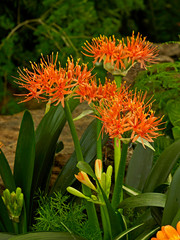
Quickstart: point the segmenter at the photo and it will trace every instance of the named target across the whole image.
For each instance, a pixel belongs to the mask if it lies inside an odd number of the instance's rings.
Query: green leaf
[[[78,168],[76,167],[77,161],[76,155],[74,151],[72,155],[60,173],[50,193],[54,191],[61,191],[63,195],[65,192],[67,187],[72,185],[72,184],[75,180],[74,174],[78,173]],[[85,162],[89,163],[95,159],[96,157],[96,138],[97,140],[96,131],[97,122],[95,118],[87,128],[83,134],[81,138],[80,143],[83,155]],[[104,135],[102,146],[108,139],[107,135]]]
[[[16,187],[13,175],[8,162],[3,152],[2,151],[1,149],[0,151],[0,174],[2,178],[3,182],[5,186],[5,188],[9,189],[11,191],[9,192],[15,191]]]
[[[149,148],[145,149],[140,142],[136,147],[134,151],[131,159],[129,163],[127,172],[126,179],[125,181],[127,185],[139,190],[142,191],[145,182],[149,174],[152,167],[153,157],[153,151]]]
[[[59,136],[64,126],[66,121],[64,111],[61,105],[55,106],[57,107],[52,106],[48,112],[43,118],[37,128],[36,133],[36,154],[34,170],[33,183],[33,187],[32,194],[40,188],[43,190],[46,188],[47,182],[47,176],[49,176],[53,163],[56,146]],[[72,112],[75,108],[79,103],[79,101],[72,99],[69,102],[70,107]]]
[[[11,240],[43,240],[47,239],[54,240],[84,240],[80,237],[78,237],[72,234],[63,232],[34,232],[36,233],[31,233],[20,235],[19,235],[9,238]]]
[[[159,227],[156,227],[156,228],[150,231],[149,230],[144,232],[139,236],[135,239],[137,240],[149,240],[151,236],[153,236],[159,229]]]
[[[179,139],[165,149],[159,157],[153,167],[148,177],[144,187],[143,192],[152,192],[158,186],[164,183],[166,180],[169,174],[176,163],[180,155],[180,150],[179,152],[180,146],[180,139]]]
[[[166,109],[168,113],[168,115],[172,124],[174,125],[172,126],[179,126],[180,128],[180,120],[179,122],[180,118],[180,101],[176,100],[169,100],[167,104]]]
[[[86,173],[91,176],[91,177],[95,179],[96,177],[94,172],[90,166],[87,162],[80,161],[77,163],[77,167],[82,171]]]
[[[173,136],[175,140],[179,139],[180,137],[180,126],[176,126],[172,128]]]
[[[12,222],[9,218],[8,212],[6,206],[5,206],[1,196],[0,197],[0,217],[1,223],[2,223],[4,227],[7,232],[12,233],[14,232]]]
[[[180,208],[180,193],[179,189],[180,179],[180,166],[176,171],[173,177],[173,179],[169,188],[167,195],[167,199],[165,207],[163,212],[162,225],[166,225],[171,224],[178,211]]]
[[[118,208],[132,208],[148,206],[152,206],[163,207],[165,206],[166,196],[165,194],[157,193],[141,193],[143,194],[139,194],[139,195],[127,198],[120,203]]]
[[[73,121],[76,121],[92,113],[94,113],[94,111],[92,110],[87,110],[83,111],[80,115],[73,119]]]
[[[29,216],[30,205],[31,199],[31,190],[33,175],[34,168],[35,152],[35,140],[34,125],[31,114],[27,111],[25,111],[22,121],[20,129],[19,134],[16,150],[15,160],[14,167],[14,176],[16,184],[16,186],[21,188],[24,195],[25,202],[26,208],[27,216]]]
[[[127,194],[131,196],[135,196],[140,194],[141,192],[134,188],[130,187],[126,185],[123,185],[122,187],[124,191],[126,191]]]
[[[116,237],[112,240],[118,240],[122,238],[128,234],[130,232],[142,226],[144,223],[140,224],[136,226],[130,228],[124,231]]]

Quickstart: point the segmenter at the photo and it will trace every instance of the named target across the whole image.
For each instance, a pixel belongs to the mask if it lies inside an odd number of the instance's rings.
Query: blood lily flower
[[[160,231],[157,232],[156,237],[151,238],[151,240],[176,240],[180,239],[180,221],[179,221],[176,226],[176,229],[169,225],[163,226]]]
[[[127,71],[132,67],[135,62],[139,62],[142,68],[146,68],[146,63],[155,63],[158,52],[157,47],[153,46],[153,44],[147,41],[146,42],[146,37],[142,38],[142,36],[138,33],[136,38],[133,31],[131,38],[127,37],[126,42],[125,39],[120,40],[116,40],[114,36],[111,37],[101,36],[97,38],[93,38],[90,44],[87,40],[82,48],[85,50],[84,55],[94,58],[94,63],[104,61],[104,68],[108,71],[115,75],[126,75]]]
[[[80,97],[80,102],[85,101],[87,101],[89,105],[92,102],[101,102],[103,98],[110,101],[116,94],[117,90],[117,86],[115,82],[111,82],[106,79],[105,83],[103,86],[99,80],[99,84],[95,78],[94,78],[89,81],[82,83],[84,84],[79,84],[79,85],[75,92],[78,96],[79,99]]]
[[[149,142],[153,142],[153,138],[157,138],[160,134],[157,131],[159,130],[158,127],[161,123],[161,119],[154,116],[154,112],[151,109],[151,105],[152,105],[150,101],[146,103],[145,102],[146,93],[144,96],[141,92],[137,93],[128,92],[128,88],[127,90],[122,84],[116,96],[110,101],[104,100],[99,107],[96,108],[99,113],[100,117],[96,117],[102,121],[105,132],[109,134],[110,138],[117,138],[121,139],[127,137],[131,138],[132,142],[135,142],[139,137],[144,146],[144,139]]]
[[[75,65],[73,58],[68,58],[66,67],[64,68],[61,67],[60,62],[58,68],[57,65],[58,54],[57,53],[54,61],[53,57],[53,53],[50,57],[48,56],[46,61],[43,56],[40,60],[40,66],[35,63],[31,63],[32,72],[26,68],[22,69],[24,70],[19,69],[18,74],[19,72],[19,77],[17,83],[21,88],[27,89],[28,93],[26,94],[17,94],[21,96],[25,96],[25,100],[21,102],[26,102],[32,99],[32,98],[36,98],[37,100],[41,99],[45,101],[50,101],[51,103],[56,102],[56,105],[61,103],[64,108],[64,99],[66,95],[72,94],[73,91],[76,85],[88,80],[91,76],[91,70],[88,70],[85,64],[81,66],[78,59]]]

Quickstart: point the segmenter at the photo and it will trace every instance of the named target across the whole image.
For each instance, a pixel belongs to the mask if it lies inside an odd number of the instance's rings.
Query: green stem
[[[15,234],[19,234],[19,232],[18,223],[14,221],[12,221],[13,225],[14,231]]]
[[[121,159],[119,166],[117,177],[114,188],[112,199],[112,206],[115,210],[117,208],[120,202],[122,195],[122,187],[124,178],[126,162],[128,146],[128,144],[124,143],[123,143]]]
[[[119,171],[119,166],[121,158],[121,142],[119,138],[114,138],[114,160],[115,176],[115,183],[117,179],[118,169]]]
[[[77,133],[74,123],[68,101],[65,101],[64,105],[64,109],[66,117],[67,120],[70,128],[71,133],[73,140],[76,153],[78,163],[80,161],[84,161],[80,144]]]
[[[102,136],[101,132],[102,124],[100,120],[98,118],[97,121],[97,159],[103,160],[102,159]]]
[[[114,75],[114,79],[116,83],[118,89],[119,88],[120,88],[122,80],[122,76],[118,75]]]
[[[64,107],[64,111],[71,131],[71,133],[73,140],[77,158],[77,161],[84,161],[84,160],[80,144],[77,133],[72,116],[68,101],[65,101]],[[89,223],[92,228],[93,229],[98,232],[100,233],[100,229],[96,211],[94,204],[90,202],[86,202],[86,207]],[[91,196],[91,191],[89,188],[82,184],[82,188],[83,194],[85,194],[87,196]],[[101,240],[103,236],[99,236],[99,239]]]

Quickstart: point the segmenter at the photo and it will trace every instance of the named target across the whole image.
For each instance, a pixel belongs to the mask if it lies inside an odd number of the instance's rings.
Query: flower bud
[[[102,160],[98,159],[95,161],[95,174],[98,180],[101,180],[102,170]]]
[[[12,221],[17,222],[19,222],[19,217],[21,214],[23,205],[24,197],[22,191],[21,193],[21,188],[18,187],[16,190],[16,194],[14,191],[10,193],[10,192],[7,188],[3,193],[3,194],[2,198],[5,205],[8,211],[9,217]]]
[[[91,199],[90,198],[86,196],[82,193],[76,189],[72,187],[67,187],[67,189],[66,190],[70,193],[78,197],[83,198],[87,200]]]
[[[79,174],[74,176],[82,183],[93,190],[96,191],[96,189],[92,182],[90,180],[88,176],[85,172],[82,171],[78,173]]]

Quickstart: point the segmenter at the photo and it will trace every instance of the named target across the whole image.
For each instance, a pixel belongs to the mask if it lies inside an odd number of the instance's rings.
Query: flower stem
[[[64,109],[65,114],[71,131],[71,133],[73,140],[77,158],[77,161],[84,161],[84,160],[80,144],[77,133],[72,116],[72,114],[69,105],[68,100],[65,100]],[[90,202],[86,202],[86,207],[89,223],[92,228],[93,229],[98,232],[100,233],[100,229],[96,211],[94,204]],[[91,196],[91,191],[89,188],[82,184],[82,188],[83,194],[85,194],[87,196]],[[99,239],[101,240],[103,236],[99,236]]]
[[[115,183],[117,179],[118,169],[119,171],[119,166],[121,158],[121,142],[119,138],[114,138],[114,160],[115,176]]]
[[[65,101],[64,104],[64,110],[70,129],[73,140],[76,153],[78,163],[80,161],[84,161],[84,160],[80,144],[77,133],[74,123],[68,101]]]
[[[101,131],[102,125],[101,120],[97,119],[97,159],[103,160],[102,159],[102,136]]]
[[[13,225],[14,231],[15,234],[19,234],[19,230],[18,223],[14,221],[12,221]]]
[[[115,210],[117,208],[119,204],[122,197],[122,187],[124,178],[126,162],[128,146],[128,143],[123,143],[121,158],[121,160],[119,166],[119,167],[115,184],[112,198],[112,206]]]
[[[119,88],[120,88],[122,80],[122,76],[118,75],[114,75],[114,79],[116,83],[118,89]]]

